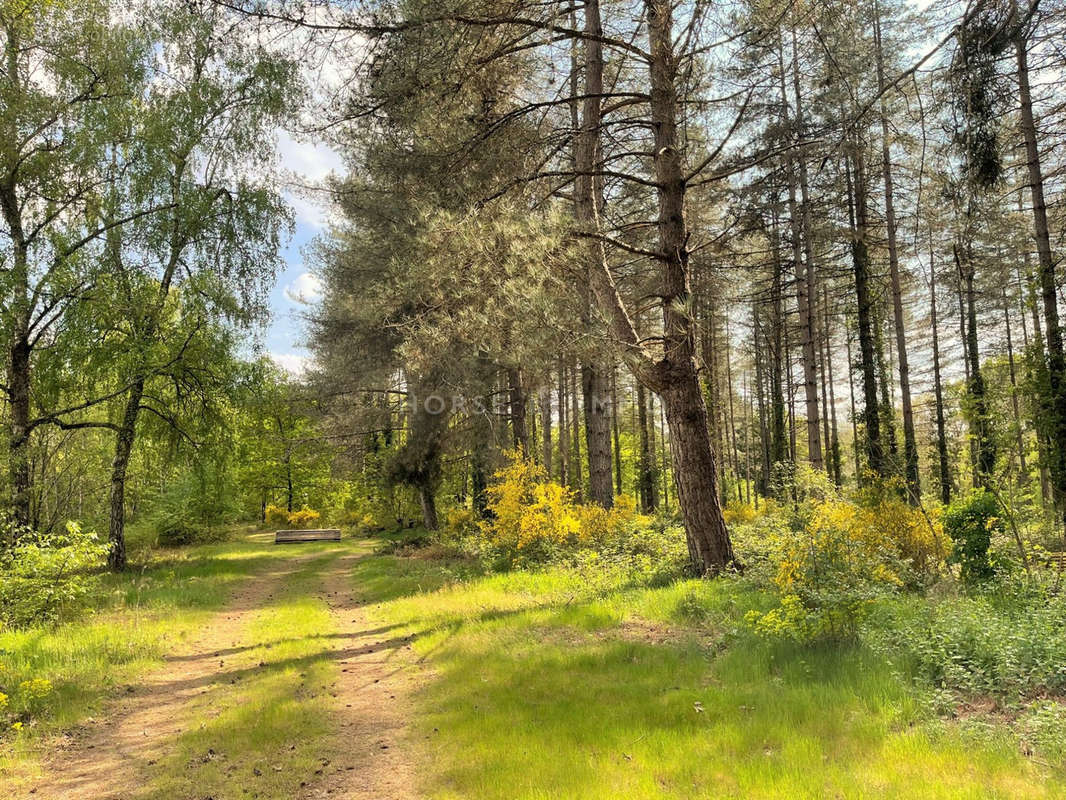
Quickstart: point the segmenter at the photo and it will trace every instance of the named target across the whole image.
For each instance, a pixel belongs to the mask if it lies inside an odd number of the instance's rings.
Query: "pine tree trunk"
[[[551,481],[553,474],[552,422],[552,396],[550,383],[546,383],[539,389],[538,408],[540,415],[540,422],[542,446],[542,461],[547,478]]]
[[[968,385],[971,407],[971,435],[976,444],[977,455],[974,487],[990,487],[996,460],[995,444],[992,435],[985,386],[980,361],[976,306],[975,275],[972,255],[967,244],[965,258],[960,252],[960,246],[956,245],[954,251],[956,263],[964,282],[967,318],[967,352],[969,360],[970,381]]]
[[[815,279],[812,249],[806,235],[808,209],[804,206],[802,210],[797,202],[797,169],[790,155],[787,160],[788,200],[792,239],[793,264],[796,280],[797,306],[800,329],[800,351],[804,380],[805,405],[808,442],[808,459],[814,469],[823,470],[824,466],[820,427],[817,370],[814,300],[811,294]],[[789,104],[785,84],[783,64],[780,75],[783,124],[790,128]],[[802,109],[798,83],[798,76],[794,74],[797,109],[796,128],[802,127]],[[793,73],[796,69],[796,44],[793,38]],[[790,137],[796,138],[790,130]]]
[[[606,376],[599,368],[585,364],[581,370],[584,400],[586,450],[589,468],[589,501],[605,508],[612,508],[614,495],[613,489],[610,417]]]
[[[615,487],[615,494],[621,496],[624,492],[623,470],[620,440],[620,425],[619,416],[620,408],[617,387],[617,368],[613,366],[611,382],[611,420],[613,444]]]
[[[866,446],[869,468],[875,475],[885,477],[887,473],[880,428],[880,419],[875,357],[875,335],[872,316],[873,302],[870,291],[870,261],[867,244],[868,233],[865,164],[861,141],[853,141],[854,173],[854,205],[855,225],[852,244],[852,255],[857,305],[858,335],[860,351]]]
[[[937,446],[941,502],[945,505],[950,504],[953,486],[950,471],[950,463],[947,446],[945,416],[941,371],[937,312],[936,275],[934,256],[931,243],[930,245],[930,310],[932,334],[932,346]]]
[[[515,449],[521,451],[526,458],[530,456],[529,438],[526,420],[527,407],[525,390],[523,383],[521,369],[511,368],[506,371],[509,387],[509,413],[512,431],[513,445]]]
[[[920,484],[918,451],[914,427],[908,355],[907,350],[896,232],[893,177],[889,138],[888,118],[885,99],[882,95],[881,106],[881,131],[886,225],[895,336],[904,430],[904,473],[908,491],[908,499],[913,504],[920,503]],[[875,23],[876,63],[879,89],[883,94],[885,86],[881,24],[879,7],[875,7]]]
[[[1023,28],[1019,27],[1015,40],[1021,124],[1025,145],[1038,257],[1038,281],[1042,301],[1046,334],[1048,382],[1050,393],[1047,405],[1050,441],[1049,455],[1051,480],[1057,507],[1061,507],[1066,494],[1066,360],[1057,304],[1057,282],[1055,261],[1052,254],[1042,171],[1036,128],[1033,111],[1028,62],[1027,43]]]
[[[642,512],[646,514],[654,511],[656,507],[655,496],[655,480],[654,471],[651,460],[651,449],[649,433],[646,392],[643,384],[637,382],[637,405],[639,436],[638,478],[638,493]]]

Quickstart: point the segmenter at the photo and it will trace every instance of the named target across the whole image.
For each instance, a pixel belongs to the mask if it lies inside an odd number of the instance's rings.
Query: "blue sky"
[[[261,348],[281,366],[293,372],[300,372],[309,354],[303,344],[305,336],[301,315],[318,296],[318,285],[305,262],[305,248],[325,227],[328,217],[326,205],[313,197],[313,192],[302,191],[300,187],[319,183],[332,172],[342,170],[341,160],[334,151],[320,143],[295,140],[285,132],[278,132],[279,161],[288,187],[285,196],[295,215],[295,231],[283,250],[285,265],[270,293],[269,301],[272,317],[260,341]]]

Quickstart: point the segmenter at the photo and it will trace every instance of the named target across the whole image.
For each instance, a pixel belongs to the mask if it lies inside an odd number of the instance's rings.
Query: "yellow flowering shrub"
[[[265,508],[265,521],[267,525],[280,527],[288,525],[288,516],[289,512],[285,508],[270,504]]]
[[[267,524],[274,527],[309,528],[321,517],[320,512],[306,507],[289,513],[285,508],[273,505],[267,505],[265,515]]]
[[[727,504],[723,510],[723,517],[728,525],[741,524],[748,524],[755,521],[758,515],[753,505],[748,503],[740,503],[735,501]]]
[[[320,512],[316,511],[305,506],[305,507],[293,512],[288,515],[288,524],[293,528],[302,529],[311,527],[320,519]]]
[[[870,505],[861,505],[834,497],[815,505],[803,532],[777,532],[771,550],[774,554],[775,570],[772,580],[778,595],[778,606],[766,613],[749,612],[748,619],[759,632],[808,640],[822,637],[843,638],[854,634],[877,597],[939,571],[944,553],[943,532],[938,520],[910,507],[897,497],[887,496]]]
[[[610,510],[597,505],[576,503],[569,489],[548,480],[543,468],[516,454],[507,465],[495,474],[495,482],[487,489],[489,518],[479,524],[485,541],[512,563],[542,561],[560,549],[592,548],[606,544],[625,526],[638,518],[635,499],[627,496],[619,496]]]

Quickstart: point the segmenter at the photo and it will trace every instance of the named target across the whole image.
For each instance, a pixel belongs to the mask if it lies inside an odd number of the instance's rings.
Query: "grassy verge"
[[[965,726],[940,721],[927,712],[923,698],[883,660],[858,647],[827,646],[810,648],[764,642],[745,630],[743,612],[765,601],[739,581],[683,581],[661,588],[623,588],[581,573],[559,571],[466,577],[456,565],[415,558],[384,557],[361,564],[353,577],[383,619],[416,635],[416,651],[433,666],[436,677],[414,700],[420,711],[411,739],[425,749],[424,792],[432,798],[685,798],[708,797],[763,798],[1051,798],[1065,795],[1064,773],[1027,760],[1008,727],[992,724],[977,738]]]

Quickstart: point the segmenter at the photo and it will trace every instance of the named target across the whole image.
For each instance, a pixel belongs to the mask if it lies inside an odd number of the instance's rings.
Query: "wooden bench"
[[[278,530],[275,534],[275,544],[284,543],[296,543],[312,541],[339,541],[341,537],[341,531],[338,529],[307,529],[305,530]]]
[[[1048,567],[1057,570],[1066,569],[1066,552],[1047,553],[1046,562]]]

